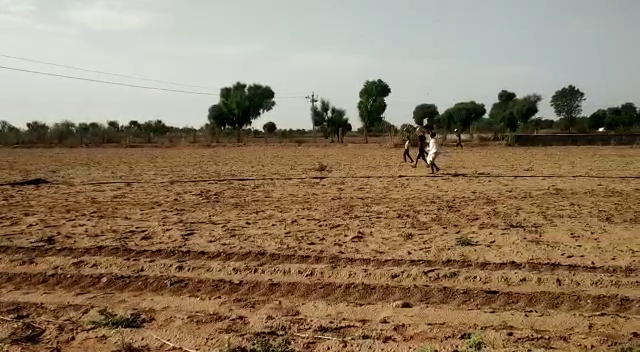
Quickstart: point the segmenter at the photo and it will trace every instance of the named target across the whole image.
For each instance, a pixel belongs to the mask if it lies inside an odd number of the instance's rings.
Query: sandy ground
[[[445,148],[438,162],[443,172],[433,177],[423,163],[415,169],[402,162],[402,150],[370,145],[322,146],[271,146],[163,149],[0,149],[0,183],[42,177],[53,183],[39,186],[0,186],[0,318],[0,341],[8,351],[114,351],[126,341],[147,351],[170,348],[151,334],[196,351],[213,351],[250,346],[257,338],[288,339],[293,349],[303,351],[350,350],[411,351],[420,346],[433,346],[444,352],[462,348],[469,333],[479,332],[488,350],[608,350],[640,342],[640,148],[612,147],[509,148],[468,146],[463,152]],[[102,307],[121,313],[140,312],[151,320],[143,328],[114,330],[90,326]],[[45,332],[33,339],[17,339],[15,334],[41,328]],[[314,171],[317,162],[325,162],[329,172]]]

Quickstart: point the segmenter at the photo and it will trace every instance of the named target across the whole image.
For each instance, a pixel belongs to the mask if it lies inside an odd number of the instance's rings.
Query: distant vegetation
[[[230,87],[221,88],[219,101],[209,108],[206,123],[199,128],[170,126],[158,119],[141,122],[134,119],[125,124],[112,120],[105,123],[89,122],[76,123],[66,120],[50,125],[38,120],[29,121],[24,128],[17,127],[4,120],[0,120],[0,145],[52,145],[69,146],[109,144],[170,143],[218,143],[222,139],[242,142],[245,137],[271,137],[299,144],[306,142],[302,138],[319,131],[325,139],[341,143],[347,134],[360,134],[367,143],[369,136],[395,136],[415,139],[415,125],[430,126],[445,135],[457,129],[462,133],[490,135],[492,140],[501,140],[511,133],[536,133],[540,131],[577,132],[593,132],[602,128],[616,132],[640,131],[640,113],[635,104],[630,102],[597,110],[589,116],[582,115],[582,103],[587,100],[584,92],[572,85],[561,88],[550,98],[550,105],[561,119],[555,120],[538,117],[539,105],[544,98],[538,94],[530,94],[519,97],[513,92],[503,90],[497,94],[497,99],[488,112],[485,105],[474,101],[458,102],[441,113],[438,107],[431,103],[419,103],[412,112],[411,123],[404,123],[399,128],[388,122],[384,115],[387,108],[386,98],[391,94],[391,87],[381,79],[366,81],[361,88],[357,105],[358,116],[362,126],[354,132],[346,110],[331,104],[329,100],[323,99],[311,109],[313,125],[311,131],[306,130],[278,129],[274,122],[265,123],[261,130],[252,128],[253,122],[263,114],[276,108],[275,93],[269,86],[257,84],[249,85],[239,82]]]

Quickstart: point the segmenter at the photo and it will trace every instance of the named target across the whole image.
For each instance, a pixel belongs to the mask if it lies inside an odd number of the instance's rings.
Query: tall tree
[[[604,121],[604,125],[607,129],[612,130],[628,130],[632,128],[637,124],[638,114],[638,110],[634,103],[625,103],[617,107],[608,108],[606,111],[606,116]]]
[[[215,135],[215,142],[219,143],[220,136],[221,132],[229,126],[230,122],[230,118],[227,112],[218,104],[214,104],[209,108],[208,113],[208,119],[209,123],[208,126],[208,130],[210,135]]]
[[[531,94],[520,98],[513,92],[502,90],[498,95],[498,102],[494,103],[489,113],[489,117],[494,121],[502,132],[509,131],[513,133],[518,129],[518,126],[527,126],[532,118],[538,113],[539,109],[538,105],[542,101],[542,97],[538,94]]]
[[[130,144],[131,140],[131,137],[142,131],[142,125],[136,120],[130,120],[124,129],[125,131],[125,144]]]
[[[93,142],[98,144],[103,142],[105,141],[106,133],[106,128],[103,124],[95,122],[91,122],[90,124],[89,122],[89,134],[93,140]]]
[[[499,128],[501,133],[507,130],[514,132],[517,128],[518,124],[518,120],[513,111],[513,103],[516,98],[516,93],[505,90],[502,90],[498,95],[498,102],[494,103],[489,113],[489,116]]]
[[[265,142],[269,143],[268,142],[268,136],[271,135],[276,132],[277,128],[277,126],[274,122],[270,121],[268,122],[267,122],[263,125],[263,129],[265,136]]]
[[[551,99],[551,104],[557,116],[565,118],[570,132],[576,118],[582,114],[582,104],[586,99],[585,94],[573,85],[569,85],[555,92]]]
[[[151,120],[145,121],[142,125],[142,131],[144,131],[147,137],[147,143],[151,143],[154,137],[163,136],[170,132],[171,128],[165,124],[162,120],[157,119],[155,120]]]
[[[252,122],[264,113],[273,109],[276,104],[274,91],[268,86],[257,84],[249,85],[239,82],[230,87],[222,88],[220,92],[220,99],[218,104],[226,115],[228,119],[227,124],[228,126],[236,129],[237,133],[237,141],[241,143],[241,130],[246,127],[250,126]]]
[[[387,105],[385,99],[390,95],[391,90],[388,84],[379,78],[378,80],[372,81],[366,80],[359,94],[359,101],[357,105],[359,116],[363,126],[364,131],[365,143],[368,143],[367,133],[370,128],[381,123],[383,119],[384,112],[386,111]]]
[[[41,143],[41,144],[46,142],[48,133],[50,128],[47,124],[42,122],[37,121],[27,122],[27,130],[32,139],[37,143]]]
[[[620,106],[621,114],[621,120],[620,127],[624,130],[629,130],[635,126],[636,122],[638,113],[638,109],[634,103],[627,102]]]
[[[4,120],[0,120],[0,144],[8,146],[9,145],[13,145],[17,144],[21,142],[21,130],[12,125],[8,122]]]
[[[62,144],[70,139],[74,136],[76,127],[75,123],[70,121],[66,120],[61,122],[55,123],[54,124],[51,129],[51,134],[58,144]]]
[[[591,114],[588,118],[588,128],[591,130],[596,130],[600,128],[605,127],[605,122],[607,118],[607,110],[603,109],[599,109]]]
[[[76,133],[80,141],[80,144],[83,145],[86,143],[90,133],[90,128],[89,124],[85,122],[82,122],[77,125],[76,129]]]
[[[469,129],[472,124],[482,118],[486,113],[485,105],[474,101],[467,102],[461,102],[457,103],[452,107],[448,109],[444,112],[442,121],[445,128],[448,132],[453,127],[458,128],[461,133]]]
[[[327,129],[331,136],[331,140],[333,143],[333,137],[335,136],[339,143],[341,140],[340,130],[346,127],[349,122],[346,116],[346,110],[332,106],[329,113],[327,120]]]
[[[117,137],[118,140],[120,140],[120,132],[121,132],[123,128],[124,127],[120,125],[118,121],[114,120],[107,121],[106,139],[107,139],[107,137],[109,142],[113,142],[115,138],[113,137]],[[104,141],[107,142],[107,140]]]
[[[325,135],[325,138],[331,138],[332,143],[334,141],[334,137],[336,137],[338,141],[341,141],[343,136],[348,132],[351,131],[351,126],[347,117],[346,116],[346,110],[333,106],[327,99],[321,99],[319,105],[313,110],[314,122],[315,126],[321,128]],[[344,134],[340,135],[340,130],[342,129],[343,133]]]
[[[435,122],[435,118],[440,115],[437,106],[433,104],[429,104],[425,103],[426,104],[421,104],[416,106],[413,111],[413,119],[416,124],[420,126],[425,126],[423,125],[432,126]]]
[[[512,105],[513,113],[515,117],[522,126],[527,126],[531,118],[533,118],[539,111],[538,105],[542,100],[541,95],[537,94],[531,94],[521,98],[517,98],[512,101]]]

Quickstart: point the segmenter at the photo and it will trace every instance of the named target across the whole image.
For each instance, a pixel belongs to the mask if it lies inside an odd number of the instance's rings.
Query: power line
[[[196,85],[178,83],[167,81],[151,79],[144,78],[121,74],[119,74],[102,71],[86,69],[70,66],[47,62],[25,58],[13,56],[8,55],[0,54],[0,57],[3,57],[18,60],[47,65],[59,67],[81,71],[86,72],[96,73],[113,76],[139,80],[160,83],[181,86],[197,88],[214,89],[218,89],[216,88]]]
[[[168,81],[144,78],[128,75],[114,73],[96,70],[87,69],[71,66],[36,60],[27,58],[8,55],[0,54],[0,57],[8,58],[12,59],[41,64],[70,69],[86,72],[95,73],[113,76],[139,80],[179,86],[189,87],[196,88],[201,88],[215,90],[219,90],[220,88],[179,83]],[[281,93],[287,95],[295,95],[296,98],[300,97],[304,97],[297,93]]]
[[[114,82],[99,80],[92,79],[80,77],[63,75],[46,72],[36,71],[3,66],[0,66],[0,69],[3,69],[17,71],[31,73],[49,76],[85,81],[106,84],[144,89],[156,90],[174,92],[189,94],[203,95],[212,96],[219,96],[219,94],[207,92],[201,92],[181,90],[165,88],[145,86],[136,85]],[[297,98],[303,98],[303,96],[294,96],[290,97],[277,97],[278,99]]]
[[[212,93],[206,92],[200,92],[179,90],[164,88],[144,86],[135,85],[115,82],[105,81],[86,78],[71,76],[49,73],[47,72],[35,71],[4,66],[0,66],[0,69],[3,69],[31,73],[50,76],[72,79],[114,85],[131,87],[143,89],[159,90],[163,91],[178,92],[182,93],[204,95],[215,96],[219,96],[219,94]]]

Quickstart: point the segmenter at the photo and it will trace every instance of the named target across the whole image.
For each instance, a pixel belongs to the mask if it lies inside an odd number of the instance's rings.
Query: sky
[[[356,127],[359,123],[356,108],[359,91],[365,80],[383,79],[392,87],[385,119],[397,125],[411,121],[413,108],[420,103],[435,103],[442,112],[456,102],[474,100],[485,104],[488,111],[502,88],[521,94],[538,93],[544,97],[538,116],[556,118],[548,103],[555,90],[572,83],[585,92],[584,113],[629,101],[640,103],[640,20],[640,0],[409,0],[381,1],[363,0],[99,0],[0,0],[0,54],[100,71],[206,87],[202,88],[178,86],[85,72],[0,57],[1,66],[138,85],[213,93],[236,82],[268,84],[276,93],[277,107],[254,122],[258,129],[265,121],[273,121],[281,128],[310,128],[309,103],[304,97],[312,92],[344,109]],[[0,118],[20,127],[33,120],[51,123],[65,119],[73,121],[140,120],[159,119],[176,126],[203,126],[208,108],[219,100],[216,96],[138,89],[0,69]]]

